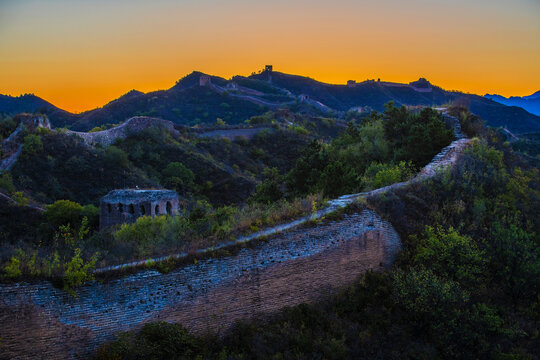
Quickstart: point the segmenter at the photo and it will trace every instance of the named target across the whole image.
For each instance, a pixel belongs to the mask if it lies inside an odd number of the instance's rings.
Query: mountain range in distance
[[[507,98],[503,96],[495,94],[486,94],[485,97],[492,100],[504,105],[511,106],[515,106],[520,107],[531,113],[535,115],[540,116],[540,90],[531,95],[520,97],[514,96]]]
[[[218,118],[229,124],[238,124],[253,116],[262,114],[270,110],[286,107],[296,112],[339,117],[348,111],[369,112],[373,110],[382,111],[386,102],[393,101],[398,105],[417,106],[436,106],[457,102],[467,106],[471,111],[485,120],[490,127],[505,127],[514,133],[540,132],[540,117],[520,107],[510,106],[499,101],[478,95],[446,90],[433,85],[424,79],[405,84],[374,80],[359,82],[351,80],[345,85],[323,83],[307,77],[273,71],[270,65],[264,70],[249,76],[238,76],[228,79],[195,71],[176,82],[172,88],[145,93],[133,90],[99,108],[76,114],[61,109],[33,94],[28,94],[17,97],[0,95],[0,113],[12,115],[23,112],[41,112],[46,114],[54,127],[67,127],[73,130],[84,131],[107,124],[118,124],[133,116],[147,116],[161,118],[181,125],[214,124]],[[539,101],[537,94],[523,101]]]

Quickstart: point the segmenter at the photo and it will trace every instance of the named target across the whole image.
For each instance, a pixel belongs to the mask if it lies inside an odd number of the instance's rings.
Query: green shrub
[[[92,272],[95,266],[98,256],[96,253],[89,261],[85,262],[81,257],[81,249],[77,247],[74,251],[73,257],[71,259],[65,266],[63,281],[64,289],[73,295],[75,295],[74,289],[94,279]]]
[[[39,135],[31,134],[24,136],[23,142],[22,153],[21,152],[22,157],[28,158],[35,154],[41,153],[43,150],[43,144]]]
[[[304,127],[300,125],[291,125],[290,127],[289,125],[289,130],[291,130],[299,134],[304,135],[308,135],[309,133],[309,131]]]
[[[414,265],[430,269],[439,276],[465,284],[469,286],[481,286],[485,280],[483,276],[485,262],[485,252],[480,250],[477,245],[470,237],[461,235],[451,227],[447,232],[441,228],[434,229],[434,228],[427,226],[421,236],[413,236],[410,241],[415,245],[414,251],[415,255],[412,261]]]
[[[23,192],[19,191],[12,194],[12,198],[18,206],[28,206],[29,202],[29,199],[25,196]]]
[[[197,338],[192,335],[180,324],[174,324],[163,322],[157,322],[144,325],[140,331],[133,337],[123,336],[116,342],[110,344],[98,352],[97,359],[119,359],[123,358],[146,359],[196,359],[198,354],[203,350],[199,344]]]
[[[162,172],[163,184],[167,187],[172,189],[176,189],[177,191],[185,196],[187,190],[192,189],[194,186],[195,175],[192,171],[181,163],[177,162],[170,162],[165,168]]]
[[[50,205],[47,205],[45,210],[44,215],[47,219],[55,228],[64,225],[70,224],[74,227],[79,224],[81,212],[83,208],[80,204],[69,200],[59,200]]]
[[[10,278],[16,278],[22,275],[21,266],[21,260],[17,257],[15,256],[14,255],[5,267],[5,272],[7,277]]]
[[[266,168],[263,172],[263,181],[256,186],[256,190],[252,195],[250,199],[252,201],[265,204],[270,204],[277,201],[283,197],[283,192],[281,189],[281,185],[283,182],[283,178],[279,173],[277,168]]]
[[[129,162],[128,155],[121,149],[115,146],[110,146],[105,149],[104,155],[106,162],[115,166],[122,167],[127,167],[129,166]]]
[[[376,163],[371,163],[366,170],[363,177],[363,181],[367,189],[375,189],[407,180],[414,175],[413,164],[402,161],[397,164],[389,163],[384,164]]]
[[[6,172],[1,175],[0,176],[0,189],[1,189],[9,194],[13,193],[15,191],[15,187],[13,184],[12,175],[8,172]]]
[[[88,224],[91,228],[95,229],[99,227],[99,218],[100,212],[99,208],[91,204],[82,207],[80,212],[80,216],[83,218],[87,218],[88,220]]]

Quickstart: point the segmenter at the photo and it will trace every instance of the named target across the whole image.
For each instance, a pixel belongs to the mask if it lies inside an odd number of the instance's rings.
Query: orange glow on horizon
[[[496,93],[506,96],[528,95],[540,89],[540,6],[536,0],[478,0],[473,4],[467,1],[413,0],[406,3],[399,0],[337,0],[332,2],[319,0],[279,0],[269,3],[252,0],[230,0],[226,3],[214,0],[158,0],[151,2],[118,0],[86,2],[62,0],[40,1],[0,0],[0,94],[14,95],[32,93],[65,110],[79,112],[101,106],[132,89],[146,92],[170,88],[177,80],[195,70],[227,78],[260,70],[266,64],[273,64],[276,71],[311,77],[322,82],[344,84],[348,80],[382,79],[387,81],[408,82],[424,77],[444,89],[480,94]]]

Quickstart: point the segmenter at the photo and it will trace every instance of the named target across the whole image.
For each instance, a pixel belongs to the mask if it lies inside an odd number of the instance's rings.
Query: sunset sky
[[[387,81],[409,82],[422,76],[443,88],[481,94],[528,95],[540,89],[540,0],[268,0],[149,0],[0,0],[0,93],[11,95],[33,93],[66,110],[78,112],[100,106],[132,89],[146,92],[170,87],[180,78],[195,70],[229,78],[236,74],[247,75],[272,63],[276,71],[305,75],[325,82],[344,83],[349,79],[380,78]]]

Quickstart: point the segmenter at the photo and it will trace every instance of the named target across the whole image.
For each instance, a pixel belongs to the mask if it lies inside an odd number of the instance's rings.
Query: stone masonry
[[[360,213],[348,216],[339,221],[324,223],[316,227],[299,229],[260,242],[250,248],[244,248],[234,255],[218,258],[211,258],[179,268],[167,274],[161,274],[155,271],[144,271],[119,279],[92,283],[79,289],[75,298],[47,282],[8,284],[0,285],[0,359],[58,359],[86,357],[98,346],[114,337],[115,332],[139,329],[145,322],[166,321],[180,322],[193,332],[224,331],[237,320],[264,316],[283,307],[319,299],[335,289],[347,285],[368,269],[383,269],[391,264],[400,248],[400,239],[393,227],[371,211],[365,210]]]
[[[123,190],[113,190],[101,199],[100,204],[100,228],[103,229],[116,224],[135,222],[137,218],[142,216],[171,215],[178,215],[179,198],[177,192],[170,190],[145,190],[125,189]]]
[[[260,234],[270,236],[248,248],[242,248],[237,254],[218,258],[211,258],[178,268],[167,274],[160,274],[154,271],[141,271],[125,278],[91,283],[77,290],[77,296],[73,297],[45,282],[6,284],[0,284],[0,359],[57,359],[86,357],[99,345],[112,338],[117,331],[138,330],[145,322],[158,321],[182,322],[192,332],[224,331],[237,320],[264,316],[284,307],[317,300],[336,289],[346,285],[368,269],[378,270],[388,267],[393,261],[401,246],[400,238],[391,224],[383,220],[374,211],[364,210],[338,221],[327,222],[311,228],[297,228],[291,231],[275,233],[276,228],[285,231],[301,224],[302,218]],[[316,219],[363,196],[374,196],[399,187],[430,178],[442,168],[452,165],[469,142],[456,126],[456,140],[442,151],[413,179],[369,192],[346,195],[331,201],[328,208],[318,211]]]

